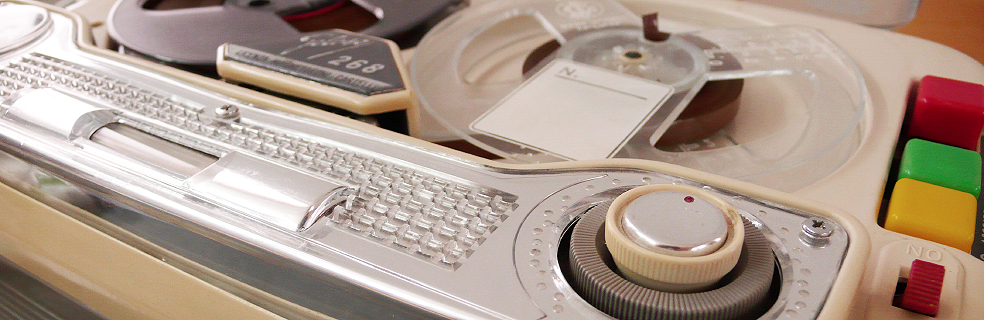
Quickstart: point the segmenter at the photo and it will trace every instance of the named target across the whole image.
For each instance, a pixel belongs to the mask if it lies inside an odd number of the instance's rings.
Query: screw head
[[[230,119],[235,118],[239,116],[239,108],[234,105],[224,105],[219,107],[214,110],[215,114],[220,118],[225,119]]]
[[[834,223],[829,219],[821,217],[813,217],[805,220],[802,224],[802,231],[808,236],[812,238],[828,238],[833,234],[834,228]]]

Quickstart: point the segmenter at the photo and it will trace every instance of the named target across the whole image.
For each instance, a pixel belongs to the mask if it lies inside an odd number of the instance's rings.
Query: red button
[[[895,306],[908,310],[930,316],[934,316],[938,313],[945,269],[944,266],[920,260],[914,260],[911,266],[910,272],[907,284],[901,297],[896,297]]]
[[[909,136],[976,151],[981,132],[984,127],[984,85],[931,76],[924,76],[920,82],[908,132]]]

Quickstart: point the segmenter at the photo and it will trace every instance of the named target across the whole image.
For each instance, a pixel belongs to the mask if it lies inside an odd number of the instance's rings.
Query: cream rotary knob
[[[605,236],[606,244],[620,272],[628,279],[640,285],[657,290],[671,292],[695,292],[708,289],[733,269],[739,259],[744,239],[744,231],[741,219],[732,207],[719,198],[705,191],[692,187],[676,185],[650,185],[633,189],[616,198],[609,209],[605,223]]]

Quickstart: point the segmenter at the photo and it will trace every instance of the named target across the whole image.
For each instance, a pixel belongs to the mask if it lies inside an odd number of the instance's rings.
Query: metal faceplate
[[[847,228],[825,219],[834,232],[821,239],[801,231],[802,224],[830,213],[804,212],[669,174],[612,165],[565,169],[507,169],[490,166],[388,136],[294,116],[247,103],[136,66],[79,49],[74,43],[74,21],[60,14],[52,14],[53,31],[28,51],[0,56],[0,115],[6,115],[9,97],[28,89],[52,88],[114,112],[116,122],[218,159],[201,171],[210,177],[235,167],[236,178],[251,177],[247,169],[236,165],[262,163],[257,168],[275,167],[283,182],[272,178],[246,180],[259,188],[230,197],[214,190],[215,184],[197,184],[203,173],[183,174],[147,159],[136,159],[83,136],[66,137],[22,117],[0,117],[0,149],[78,186],[161,219],[198,232],[217,241],[249,247],[252,254],[272,259],[283,259],[331,279],[396,299],[420,314],[454,318],[566,319],[607,317],[576,296],[557,267],[557,247],[564,230],[591,205],[610,200],[627,189],[645,184],[684,184],[703,188],[725,200],[762,230],[772,242],[782,276],[779,299],[765,317],[814,318],[822,308],[851,244]],[[308,188],[323,188],[325,195],[340,186],[349,189],[345,199],[299,230],[275,213],[257,211],[278,198],[296,208],[323,206]]]
[[[762,318],[769,319],[814,319],[823,307],[831,286],[840,270],[844,255],[850,244],[850,239],[842,227],[825,218],[819,217],[814,214],[751,198],[732,191],[724,190],[695,181],[656,172],[638,172],[624,171],[602,173],[558,191],[543,201],[528,214],[517,235],[514,257],[520,278],[530,296],[544,313],[559,318],[571,318],[581,314],[587,317],[608,317],[586,302],[575,293],[562,272],[558,258],[559,243],[567,229],[573,226],[579,216],[601,203],[610,202],[621,193],[638,186],[658,184],[672,184],[702,188],[733,206],[741,216],[759,228],[771,242],[782,279],[779,296],[774,305]],[[832,232],[823,237],[810,236],[804,229],[804,225],[813,225],[815,221],[822,221]]]

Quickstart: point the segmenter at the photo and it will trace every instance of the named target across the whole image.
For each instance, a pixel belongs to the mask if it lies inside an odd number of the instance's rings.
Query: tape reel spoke
[[[618,2],[609,0],[603,1],[575,1],[553,2],[538,2],[530,3],[528,8],[545,29],[560,43],[564,44],[571,38],[584,33],[605,28],[637,28],[641,26],[638,18]]]

